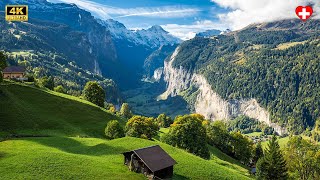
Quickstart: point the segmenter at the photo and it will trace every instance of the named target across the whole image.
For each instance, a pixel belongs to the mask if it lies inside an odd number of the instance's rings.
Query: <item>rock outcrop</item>
[[[240,115],[245,115],[251,118],[257,119],[258,121],[263,122],[272,127],[280,134],[286,133],[286,130],[278,125],[271,122],[269,112],[259,105],[256,99],[237,99],[227,100],[223,99],[220,95],[213,91],[210,84],[209,84],[204,76],[196,73],[189,72],[181,66],[178,68],[174,68],[172,64],[176,56],[179,52],[179,46],[172,55],[169,61],[165,61],[163,74],[164,76],[164,80],[167,84],[167,90],[162,94],[158,98],[158,100],[163,100],[170,96],[176,96],[178,95],[192,86],[197,87],[199,91],[198,92],[195,102],[192,106],[194,106],[195,112],[204,115],[207,119],[216,120],[227,120],[231,119]]]

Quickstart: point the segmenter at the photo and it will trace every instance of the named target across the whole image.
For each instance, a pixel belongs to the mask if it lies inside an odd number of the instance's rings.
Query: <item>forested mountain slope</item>
[[[284,21],[252,25],[242,30],[209,38],[195,38],[189,41],[184,42],[176,50],[174,57],[168,58],[167,66],[170,63],[175,72],[167,73],[167,78],[168,86],[175,84],[172,80],[173,74],[184,71],[189,73],[190,78],[194,74],[198,74],[204,77],[206,81],[210,84],[211,89],[219,95],[222,99],[230,101],[233,100],[242,100],[254,98],[265,109],[270,113],[270,120],[286,127],[294,132],[299,133],[306,129],[307,127],[312,128],[316,120],[320,114],[319,109],[320,103],[319,99],[320,91],[320,53],[320,20],[311,20],[306,22],[302,22],[298,20],[282,20]],[[200,98],[197,91],[192,91],[187,97],[193,96],[193,99]],[[192,88],[192,82],[189,86],[180,89],[185,90]],[[167,72],[171,69],[167,67]],[[177,89],[170,92],[176,92]]]

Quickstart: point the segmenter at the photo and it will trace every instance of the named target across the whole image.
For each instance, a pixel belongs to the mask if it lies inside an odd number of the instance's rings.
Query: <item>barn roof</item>
[[[8,66],[10,67],[6,67],[3,71],[5,73],[22,72],[23,74],[25,71],[25,67],[21,66]]]
[[[154,145],[156,146],[152,146],[135,150],[128,152],[134,152],[144,163],[149,169],[153,172],[172,166],[176,164],[176,161],[167,154],[159,145]],[[126,152],[122,154],[129,153],[127,152]]]

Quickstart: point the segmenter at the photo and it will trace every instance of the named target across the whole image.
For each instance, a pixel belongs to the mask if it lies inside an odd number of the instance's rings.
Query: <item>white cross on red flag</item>
[[[301,20],[305,21],[311,17],[313,12],[313,10],[311,6],[299,6],[296,9],[296,13],[297,15]]]

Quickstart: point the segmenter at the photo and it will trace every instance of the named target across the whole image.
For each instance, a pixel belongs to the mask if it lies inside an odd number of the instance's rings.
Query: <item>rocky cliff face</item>
[[[258,120],[267,124],[275,129],[279,134],[283,134],[285,130],[276,124],[272,123],[268,111],[261,107],[258,102],[254,99],[226,100],[220,97],[217,93],[213,91],[210,85],[207,81],[204,76],[195,73],[191,73],[187,71],[181,66],[177,69],[172,66],[176,56],[179,52],[179,46],[172,55],[169,61],[164,62],[164,71],[163,73],[165,82],[167,83],[167,90],[163,94],[158,97],[158,100],[162,100],[167,98],[169,96],[176,96],[178,95],[192,86],[198,88],[198,93],[195,102],[191,105],[194,106],[195,112],[203,115],[207,118],[213,120],[227,120],[236,117],[240,115],[245,115],[251,118],[254,118]]]

